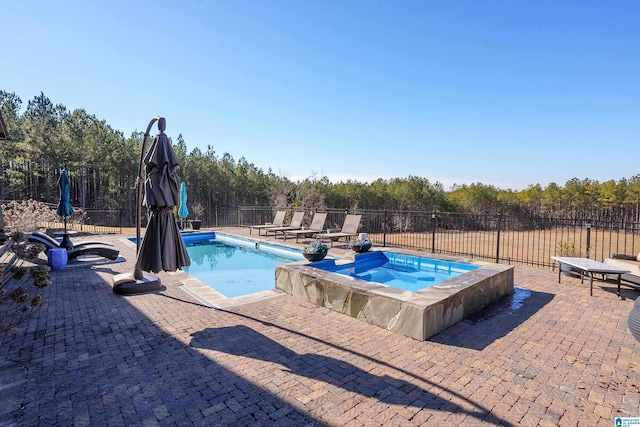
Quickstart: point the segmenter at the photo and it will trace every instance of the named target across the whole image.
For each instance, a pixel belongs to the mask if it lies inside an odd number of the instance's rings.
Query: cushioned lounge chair
[[[632,284],[635,287],[640,287],[640,254],[636,255],[618,254],[612,254],[610,257],[605,259],[603,263],[613,266],[623,268],[630,271],[630,273],[622,274],[621,279]]]
[[[67,250],[67,259],[71,261],[81,256],[88,255],[96,255],[113,260],[117,259],[119,255],[119,249],[109,243],[94,241],[80,241],[82,242],[75,243],[72,249]],[[62,249],[62,248],[57,240],[46,234],[35,230],[28,238],[29,242],[42,244],[47,252],[52,249]]]
[[[302,228],[302,224],[304,217],[304,211],[296,211],[293,215],[291,222],[288,226],[274,227],[270,227],[265,229],[265,235],[268,236],[270,232],[277,237],[278,233],[282,233],[293,230],[297,230]]]
[[[280,227],[284,226],[284,222],[286,214],[286,211],[277,211],[271,224],[258,225],[254,225],[250,226],[250,235],[253,229],[257,229],[260,236],[261,230],[274,227]]]
[[[298,243],[299,237],[311,237],[315,234],[320,233],[324,230],[324,225],[327,217],[327,213],[315,213],[313,217],[312,221],[308,229],[290,230],[284,232],[284,241],[289,237],[296,236],[296,243]]]
[[[314,235],[317,239],[322,240],[326,240],[330,241],[330,246],[334,242],[344,237],[348,239],[358,234],[358,230],[360,223],[361,219],[361,215],[346,215],[341,231],[337,232],[318,233]]]

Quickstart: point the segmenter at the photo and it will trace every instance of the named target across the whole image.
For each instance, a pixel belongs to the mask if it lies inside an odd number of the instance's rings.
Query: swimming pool
[[[361,254],[356,256],[354,262],[345,264],[338,263],[334,260],[329,260],[316,263],[312,266],[320,269],[333,272],[366,281],[378,283],[408,291],[416,292],[427,287],[435,285],[478,268],[480,266],[470,264],[415,256],[411,255],[391,252],[374,251]]]
[[[489,304],[514,291],[514,266],[474,261],[458,258],[398,250],[387,250],[380,254],[372,253],[356,254],[353,260],[331,260],[308,264],[293,263],[276,266],[276,288],[296,297],[384,328],[422,341],[450,326]],[[416,265],[446,265],[448,269],[468,265],[467,271],[436,284],[427,285],[426,272],[413,273],[418,278],[422,276],[423,280],[416,280],[418,290],[408,290],[384,284],[385,274],[374,279],[375,273],[365,267],[381,262],[383,256],[397,257],[397,267],[416,269]]]
[[[247,253],[257,250],[263,256],[279,255],[284,258],[283,262],[275,264],[275,288],[273,267],[263,269],[268,276],[255,280],[262,286],[248,287],[239,292],[240,296],[230,298],[221,292],[232,294],[246,272],[246,267],[255,261],[247,260],[229,273],[231,290],[224,289],[223,276],[199,279],[196,270],[201,268],[205,271],[225,258],[235,258],[227,247],[222,255],[194,254],[188,276],[183,282],[182,289],[207,305],[222,308],[288,293],[293,296],[365,321],[372,324],[422,341],[491,303],[514,291],[514,267],[510,266],[396,249],[352,255],[352,259],[331,259],[313,263],[307,263],[299,250],[219,233],[206,232],[183,236],[188,249],[202,242],[221,242]],[[392,260],[393,269],[404,274],[400,276],[406,283],[405,270],[417,270],[420,290],[414,291],[382,284],[384,277],[376,277],[369,267],[381,264],[382,256]],[[430,265],[434,271],[427,274],[443,273],[459,269],[464,271],[438,283],[427,278],[426,271]],[[355,276],[343,274],[352,268]],[[328,269],[319,269],[324,264]]]
[[[300,252],[283,247],[217,234],[209,233],[213,236],[195,236],[183,235],[191,261],[191,265],[183,268],[190,275],[213,288],[227,298],[233,298],[275,288],[275,267],[281,264],[304,259]]]

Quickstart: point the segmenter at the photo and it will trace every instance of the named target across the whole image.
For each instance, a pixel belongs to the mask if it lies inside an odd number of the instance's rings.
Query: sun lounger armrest
[[[610,258],[615,259],[619,259],[632,261],[636,261],[637,259],[637,257],[632,255],[622,254],[617,254],[617,253],[611,255]]]

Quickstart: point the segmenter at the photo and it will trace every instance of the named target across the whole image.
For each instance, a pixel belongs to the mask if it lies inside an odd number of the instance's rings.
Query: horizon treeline
[[[200,203],[206,210],[216,207],[256,206],[403,210],[539,216],[561,216],[599,220],[640,222],[640,175],[603,182],[574,178],[561,185],[552,183],[544,187],[537,183],[518,191],[501,189],[478,182],[470,185],[455,185],[447,192],[440,182],[430,182],[427,178],[415,176],[381,179],[366,184],[353,180],[331,183],[327,177],[312,176],[295,182],[269,170],[265,172],[243,157],[236,160],[229,152],[219,155],[210,143],[204,151],[197,147],[188,152],[186,142],[180,133],[172,143],[181,163],[178,170],[181,180],[188,184],[189,207]],[[135,212],[135,185],[143,139],[143,132],[134,132],[128,137],[80,107],[71,111],[61,104],[55,104],[41,92],[25,104],[16,94],[0,90],[0,111],[11,139],[0,144],[0,200],[16,200],[31,199],[54,204],[59,199],[58,180],[61,170],[66,169],[70,176],[72,205],[84,209],[122,209],[126,216]]]

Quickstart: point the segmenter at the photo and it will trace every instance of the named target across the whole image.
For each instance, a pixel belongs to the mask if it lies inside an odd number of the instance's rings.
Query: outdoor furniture
[[[273,227],[269,227],[265,229],[265,236],[269,236],[269,233],[273,233],[277,238],[277,234],[280,232],[284,233],[286,231],[293,230],[297,230],[302,228],[302,222],[304,218],[304,211],[296,211],[293,215],[292,219],[289,225],[287,226]]]
[[[85,255],[96,255],[113,260],[117,259],[119,255],[119,249],[109,243],[94,241],[84,241],[72,244],[70,249],[64,246],[55,239],[46,234],[35,230],[27,239],[29,242],[42,244],[45,248],[45,252],[48,252],[53,249],[67,249],[67,259],[70,261]]]
[[[47,250],[51,248],[65,248],[62,246],[62,242],[58,242],[57,240],[45,233],[35,230],[28,238],[29,241],[36,243],[40,243],[44,245]],[[79,246],[95,244],[111,246],[114,246],[110,243],[99,241],[88,240],[84,240],[74,244],[73,246]],[[67,231],[69,235],[75,234],[78,232],[73,232]],[[60,234],[63,232],[57,232],[54,234]]]
[[[174,216],[174,210],[180,200],[179,179],[176,170],[180,162],[166,133],[166,119],[157,115],[151,119],[144,135],[136,184],[136,261],[132,272],[116,274],[112,278],[114,294],[135,294],[162,289],[161,279],[156,273],[161,271],[173,272],[191,265],[191,260]],[[142,203],[150,213],[145,230],[144,238],[141,239],[141,213]],[[148,151],[146,149],[152,125],[157,121],[159,131]],[[200,214],[200,208],[194,205],[193,209],[196,215]],[[144,184],[144,200],[142,197]]]
[[[315,234],[323,232],[325,221],[326,221],[327,213],[315,213],[309,228],[303,228],[296,230],[289,230],[284,232],[284,240],[286,240],[288,236],[296,236],[296,244],[300,236],[307,237],[311,237]]]
[[[581,283],[583,283],[584,276],[588,274],[590,278],[590,295],[593,295],[593,274],[612,275],[617,275],[617,295],[620,296],[621,276],[626,273],[630,272],[629,270],[613,266],[586,258],[570,257],[550,257],[557,262],[560,266],[558,274],[558,284],[561,280],[562,266],[566,265],[579,272],[581,277]]]
[[[337,232],[318,233],[314,235],[317,239],[324,240],[329,240],[331,247],[333,242],[338,240],[343,237],[349,238],[358,234],[358,230],[360,223],[361,219],[361,215],[346,215],[341,231]]]
[[[251,235],[253,229],[257,229],[259,234],[257,235],[261,235],[261,230],[268,228],[275,227],[280,227],[284,226],[284,222],[286,214],[286,211],[277,211],[274,218],[273,222],[268,224],[260,225],[253,225],[249,226]]]
[[[56,249],[50,249],[47,253],[48,265],[54,270],[61,270],[65,268],[67,264],[68,258],[67,249],[61,248]]]
[[[609,258],[604,259],[604,263],[608,265],[630,270],[630,272],[621,276],[622,280],[629,283],[632,287],[636,287],[640,286],[640,255],[612,254]]]
[[[77,231],[65,230],[67,231],[62,231],[54,232],[54,235],[58,236],[62,236],[62,240],[59,245],[62,248],[69,249],[73,249],[74,245],[70,239],[70,237],[77,234]]]

